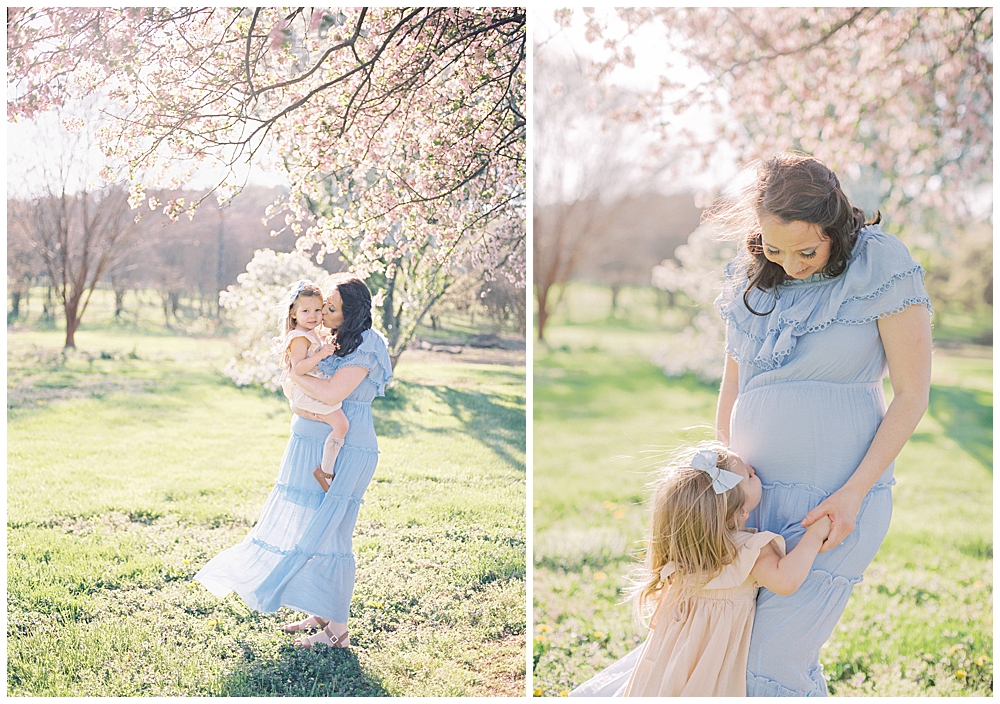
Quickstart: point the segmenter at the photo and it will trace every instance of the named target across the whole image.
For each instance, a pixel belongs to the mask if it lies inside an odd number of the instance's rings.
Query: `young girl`
[[[288,378],[288,370],[326,380],[330,377],[316,369],[317,363],[335,353],[335,344],[324,344],[316,331],[322,320],[324,301],[319,287],[305,281],[294,283],[288,295],[289,305],[284,326],[284,337],[281,344],[283,372],[280,383],[294,413],[303,411],[315,414],[333,430],[325,441],[321,464],[312,473],[325,492],[329,489],[334,476],[333,468],[350,424],[339,403],[334,406],[329,405],[307,395],[303,389]]]
[[[786,555],[783,538],[775,533],[749,531],[743,526],[749,514],[761,501],[762,487],[756,472],[721,443],[711,442],[682,451],[680,459],[664,470],[654,484],[651,531],[646,544],[644,566],[638,570],[629,596],[640,616],[652,608],[649,634],[622,694],[629,696],[745,696],[747,659],[758,584],[781,596],[793,593],[805,580],[832,524],[826,516],[809,526],[793,550]]]

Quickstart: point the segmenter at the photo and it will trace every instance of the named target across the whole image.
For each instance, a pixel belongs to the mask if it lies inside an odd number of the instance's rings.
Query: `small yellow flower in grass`
[[[383,603],[381,602],[368,602],[367,606],[371,608],[379,609],[383,609],[384,607]]]
[[[541,624],[537,626],[537,630],[541,633],[546,633],[551,632],[552,628],[547,624]]]
[[[544,634],[540,634],[535,637],[536,642],[540,643],[544,643],[547,642],[547,638]]]
[[[207,623],[208,626],[214,626],[219,624],[220,623],[216,620],[209,620]]]
[[[616,519],[620,519],[624,516],[624,512],[623,511],[619,509],[614,512],[613,517]]]
[[[981,656],[975,660],[976,664],[981,667],[985,664],[985,656]]]
[[[536,697],[542,697],[543,695],[543,690],[540,688],[535,688],[533,691],[533,696]]]
[[[561,697],[567,697],[569,696],[569,692],[566,690],[564,690],[559,693],[560,698]]]
[[[982,588],[983,584],[981,580],[978,580],[974,582],[973,587],[976,588]]]
[[[967,675],[967,674],[963,669],[959,669],[956,673],[956,677],[960,679],[965,679]]]
[[[185,559],[184,561],[183,559],[183,564],[188,565],[186,564],[190,564],[190,560],[189,559]]]
[[[596,640],[602,640],[605,638],[605,634],[601,632],[594,632],[592,637]]]
[[[951,647],[948,652],[948,656],[953,655],[959,650],[964,648],[965,646],[961,644],[956,644]]]
[[[540,508],[541,506],[541,502],[537,500],[533,502],[533,507],[536,508]]]
[[[606,580],[607,576],[604,572],[600,571],[594,573],[593,577],[594,581],[601,581]]]

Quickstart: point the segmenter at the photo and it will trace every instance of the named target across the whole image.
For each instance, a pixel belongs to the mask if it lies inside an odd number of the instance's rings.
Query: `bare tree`
[[[62,125],[83,122],[79,115],[67,113],[47,124],[46,150],[38,150],[27,183],[17,185],[24,190],[11,199],[12,184],[8,184],[9,220],[25,233],[32,249],[40,259],[63,310],[66,323],[65,348],[76,348],[75,335],[95,288],[113,264],[126,254],[135,232],[134,214],[130,210],[126,188],[120,184],[96,186],[92,154],[92,130],[81,128],[72,133]],[[86,105],[76,106],[78,112],[85,111]]]
[[[563,56],[546,47],[536,46],[535,58],[534,119],[534,194],[533,227],[534,285],[538,308],[538,339],[543,340],[548,319],[557,306],[577,266],[613,216],[612,205],[628,193],[646,191],[653,175],[673,162],[660,151],[662,143],[644,140],[638,120],[638,100],[632,92],[592,80],[587,60]]]

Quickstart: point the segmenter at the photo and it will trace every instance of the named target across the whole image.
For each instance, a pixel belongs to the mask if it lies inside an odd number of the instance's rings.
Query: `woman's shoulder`
[[[887,268],[908,268],[919,265],[914,261],[906,245],[896,236],[883,231],[878,224],[865,226],[859,233],[857,241],[848,262],[848,270],[859,265],[880,265]]]
[[[388,350],[388,345],[387,340],[382,333],[372,328],[362,331],[362,341],[358,348],[359,351],[369,351]]]
[[[373,329],[369,329],[362,332],[362,341],[354,351],[339,360],[338,367],[351,366],[358,366],[366,368],[369,373],[366,378],[375,385],[376,395],[380,396],[384,395],[385,386],[393,376],[391,360],[389,356],[387,340],[383,334]]]

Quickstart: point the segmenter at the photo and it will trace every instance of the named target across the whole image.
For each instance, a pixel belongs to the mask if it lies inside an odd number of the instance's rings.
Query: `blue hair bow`
[[[701,450],[696,453],[690,463],[691,467],[709,474],[712,479],[712,485],[716,494],[720,494],[734,487],[744,478],[738,474],[725,470],[720,469],[717,465],[718,461],[718,456],[716,452],[707,450]]]

